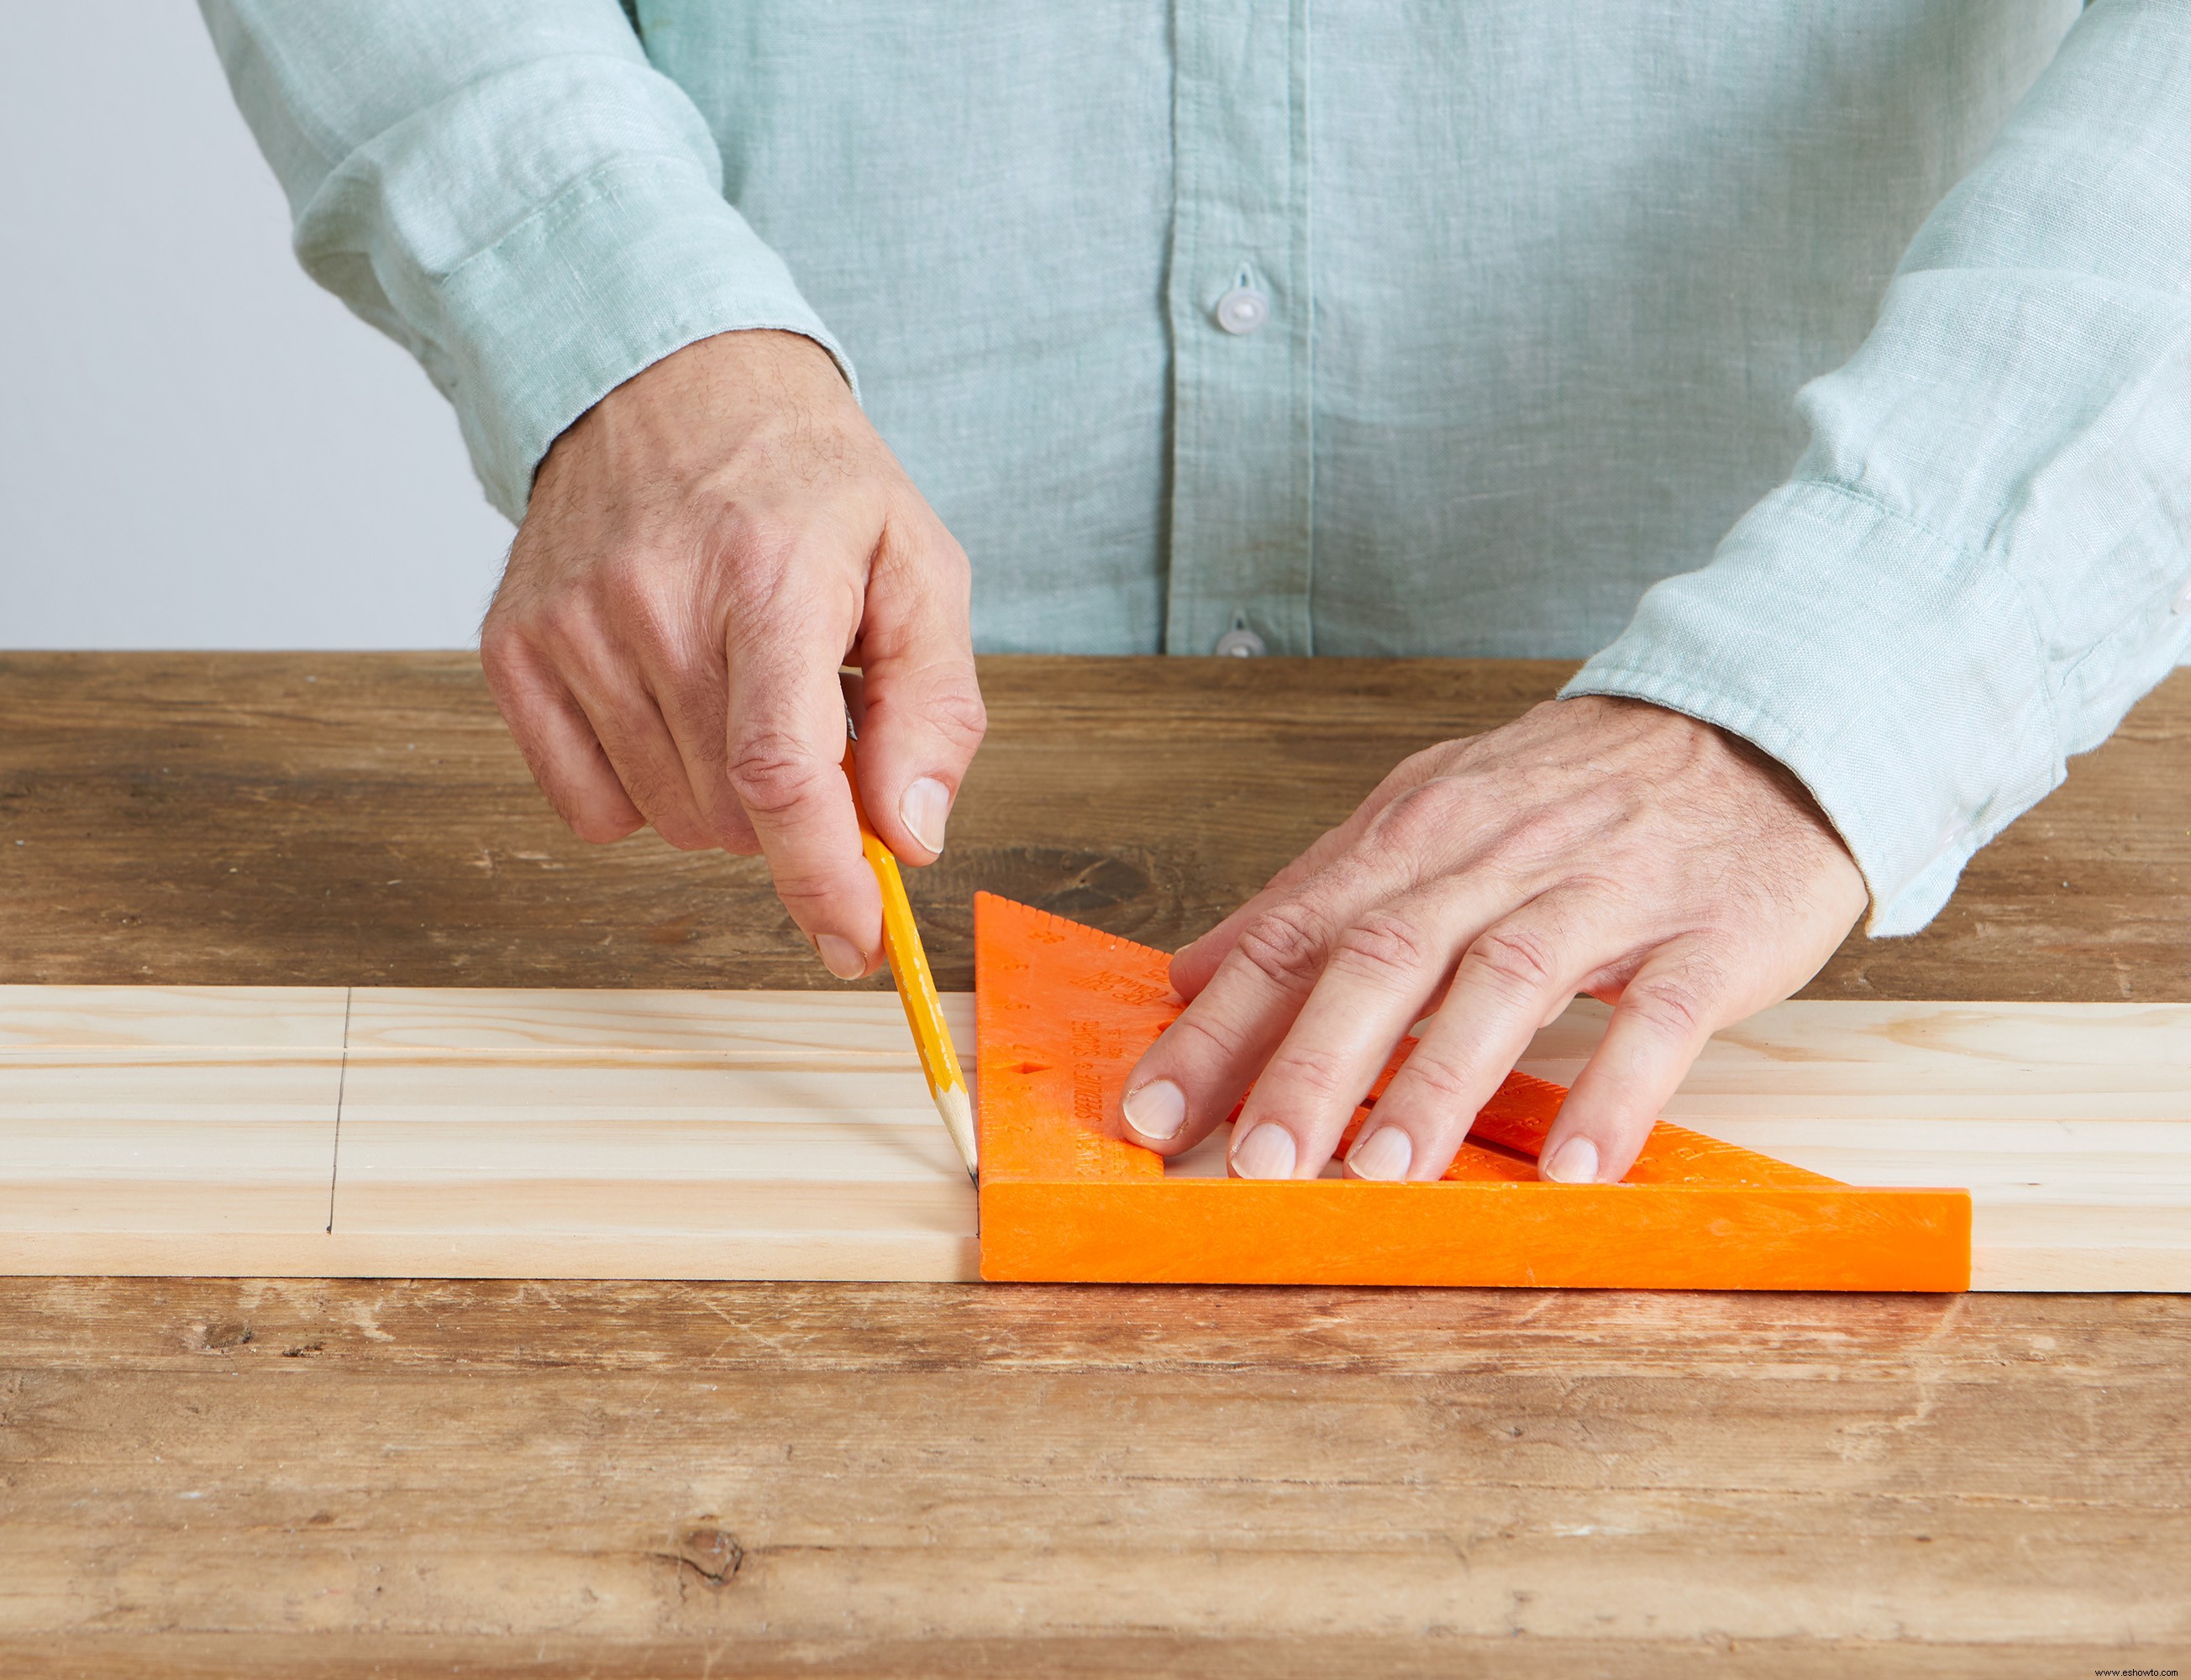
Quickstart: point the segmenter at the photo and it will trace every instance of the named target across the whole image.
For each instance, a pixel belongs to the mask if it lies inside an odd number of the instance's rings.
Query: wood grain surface
[[[14,1675],[743,1674],[2068,1676],[2191,1660],[2191,1310],[2162,1296],[1818,1297],[1293,1290],[1164,1290],[898,1285],[0,1280],[0,1672]],[[595,852],[560,834],[499,730],[469,656],[13,656],[0,661],[0,982],[802,987],[822,982],[748,863],[676,855],[645,839]],[[914,878],[944,985],[966,985],[967,902],[978,885],[1161,944],[1204,926],[1416,745],[1509,716],[1555,686],[1551,665],[1027,661],[987,665],[994,731],[954,822],[948,863]],[[1917,939],[1845,948],[1811,991],[1821,998],[2191,1000],[2191,686],[2178,675],[1973,868],[1941,922]]]
[[[595,849],[565,832],[531,783],[468,653],[417,655],[0,655],[0,982],[800,988],[829,983],[771,895],[759,861],[674,852],[649,834]],[[1440,740],[1496,726],[1553,693],[1571,667],[1552,662],[1016,658],[982,663],[993,728],[953,817],[945,859],[908,875],[941,988],[971,988],[971,893],[980,887],[1162,947],[1205,929],[1354,805],[1401,756]],[[1911,939],[1848,942],[1805,996],[2191,1000],[2191,673],[2178,673],[2138,706],[2104,749],[2073,762],[2068,783],[1979,856],[1937,923]]]

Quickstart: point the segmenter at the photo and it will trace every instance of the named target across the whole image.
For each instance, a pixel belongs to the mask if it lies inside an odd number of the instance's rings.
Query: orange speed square
[[[1534,1160],[1565,1088],[1516,1073],[1483,1109],[1453,1167],[1440,1182],[1390,1184],[1335,1179],[1276,1182],[1168,1175],[1163,1158],[1125,1139],[1118,1108],[1125,1074],[1182,1006],[1169,988],[1167,954],[986,893],[976,897],[982,1273],[990,1280],[1485,1285],[1848,1290],[1962,1290],[1969,1285],[1971,1203],[1963,1189],[1858,1188],[1662,1122],[1622,1183],[1601,1187],[1539,1182]]]

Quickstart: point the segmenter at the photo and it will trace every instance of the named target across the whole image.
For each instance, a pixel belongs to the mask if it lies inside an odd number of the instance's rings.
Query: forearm
[[[414,3],[331,8],[300,0],[201,0],[238,101],[289,196],[299,258],[313,277],[413,352],[453,404],[489,498],[514,519],[522,516],[537,465],[557,435],[608,390],[675,349],[722,331],[765,327],[801,332],[839,354],[781,263],[722,197],[720,159],[706,125],[680,88],[650,66],[617,0],[482,0],[454,8]]]
[[[1802,393],[1813,442],[1791,479],[1738,525],[1710,567],[1654,588],[1627,633],[1588,665],[1568,692],[1630,694],[1699,715],[1744,735],[1795,771],[1818,798],[1867,874],[1875,933],[1913,931],[1938,910],[1968,857],[2060,781],[2066,755],[2095,746],[2191,643],[2191,8],[2100,4],[2087,14],[1982,164],[1926,221],[1889,291],[1876,328],[1852,362]]]

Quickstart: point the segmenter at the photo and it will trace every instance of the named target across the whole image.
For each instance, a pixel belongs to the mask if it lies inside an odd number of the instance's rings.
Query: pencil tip
[[[971,1107],[964,1086],[955,1085],[933,1092],[935,1105],[962,1159],[970,1177],[978,1182],[978,1158]]]

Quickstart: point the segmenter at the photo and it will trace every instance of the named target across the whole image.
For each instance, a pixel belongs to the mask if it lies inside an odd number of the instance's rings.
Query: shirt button
[[[1255,632],[1244,627],[1236,627],[1222,634],[1215,641],[1213,651],[1215,655],[1238,658],[1251,658],[1263,656],[1267,651],[1264,640]]]
[[[2171,607],[2171,612],[2180,615],[2191,609],[2191,583],[2187,583],[2175,598]]]
[[[1238,336],[1249,336],[1260,331],[1269,319],[1269,299],[1261,292],[1247,286],[1238,286],[1225,293],[1218,300],[1214,312],[1218,325],[1229,333]]]

